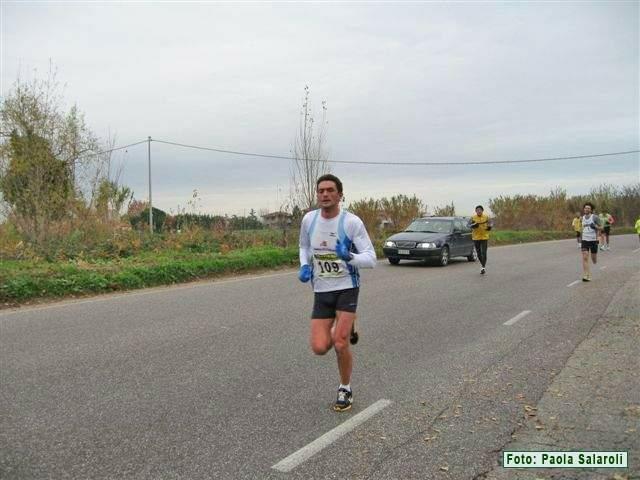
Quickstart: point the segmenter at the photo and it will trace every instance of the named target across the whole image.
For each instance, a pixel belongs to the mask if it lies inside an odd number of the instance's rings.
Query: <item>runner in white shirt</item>
[[[311,347],[314,353],[322,356],[334,346],[337,355],[340,383],[334,410],[343,411],[350,409],[353,401],[352,389],[350,384],[353,360],[350,348],[350,334],[353,344],[357,339],[354,326],[360,283],[359,268],[373,268],[376,264],[376,253],[362,221],[355,215],[340,208],[343,191],[341,180],[329,174],[317,179],[317,200],[320,208],[309,212],[303,217],[300,232],[300,266],[299,279],[303,282],[311,281],[314,292],[314,303],[311,324]]]
[[[581,248],[583,271],[583,279],[584,283],[592,280],[589,259],[589,252],[591,252],[591,259],[594,265],[597,263],[598,244],[597,235],[598,230],[602,229],[601,221],[598,216],[593,213],[594,205],[588,202],[583,205],[583,215],[581,219],[582,227]]]

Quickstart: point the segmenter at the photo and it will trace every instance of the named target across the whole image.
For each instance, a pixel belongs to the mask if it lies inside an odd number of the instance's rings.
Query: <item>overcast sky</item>
[[[319,114],[322,100],[327,101],[327,144],[331,160],[423,162],[510,160],[605,153],[639,149],[639,2],[630,2],[344,3],[129,3],[13,2],[2,0],[1,94],[6,95],[19,74],[25,79],[46,74],[50,60],[56,65],[68,104],[77,103],[90,126],[101,138],[115,132],[118,146],[152,138],[232,150],[289,156],[298,125],[305,84],[310,86],[313,110]],[[343,179],[347,201],[413,193],[431,207],[454,202],[459,213],[469,213],[473,206],[503,194],[544,194],[559,186],[571,194],[584,193],[599,183],[628,184],[639,181],[638,154],[589,160],[498,166],[332,166],[332,171]],[[289,191],[289,161],[195,151],[152,142],[154,205],[172,212],[185,205],[197,188],[203,212],[238,214],[277,208]],[[147,197],[147,148],[144,144],[113,155],[124,164],[124,180],[141,200]]]

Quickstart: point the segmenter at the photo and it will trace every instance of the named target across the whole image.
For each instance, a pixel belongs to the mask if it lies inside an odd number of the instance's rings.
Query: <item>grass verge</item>
[[[61,262],[25,262],[17,261],[3,262],[0,274],[0,301],[5,307],[14,306],[34,299],[84,295],[134,289],[185,282],[229,274],[268,269],[297,264],[299,251],[295,248],[277,248],[263,247],[230,252],[226,254],[197,254],[182,252],[146,252],[138,256],[108,261],[88,261],[80,260]]]

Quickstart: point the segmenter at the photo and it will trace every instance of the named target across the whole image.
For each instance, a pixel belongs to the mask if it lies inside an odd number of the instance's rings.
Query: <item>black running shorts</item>
[[[359,288],[352,288],[343,290],[327,292],[314,293],[314,303],[312,315],[312,319],[332,319],[336,318],[336,311],[342,311],[356,313],[359,292]]]
[[[604,229],[604,233],[608,235],[610,234],[610,226],[605,226]]]
[[[598,242],[596,241],[588,241],[582,240],[581,245],[581,250],[584,251],[589,251],[593,254],[596,254],[598,251]]]

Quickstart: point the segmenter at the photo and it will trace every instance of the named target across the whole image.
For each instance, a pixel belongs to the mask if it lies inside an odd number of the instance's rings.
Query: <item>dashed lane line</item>
[[[340,425],[331,430],[307,445],[275,464],[270,468],[283,472],[289,472],[310,458],[317,453],[351,431],[382,410],[392,403],[389,399],[381,399]]]
[[[505,325],[509,326],[514,324],[532,312],[528,310],[525,310],[520,313],[514,317],[504,323],[504,325]]]

